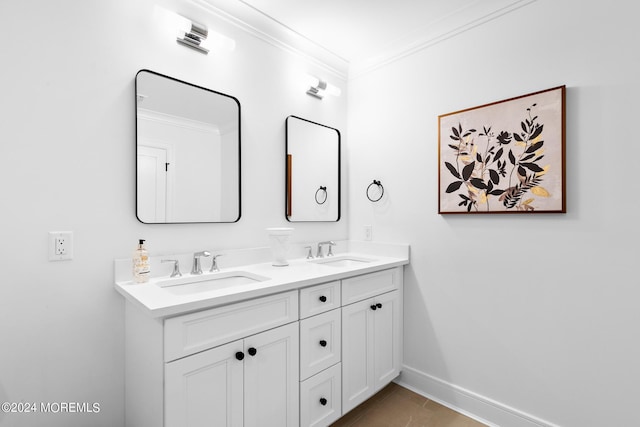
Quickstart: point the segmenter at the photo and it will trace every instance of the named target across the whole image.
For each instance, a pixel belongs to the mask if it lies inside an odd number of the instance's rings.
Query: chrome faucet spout
[[[203,274],[200,260],[200,257],[207,257],[211,256],[210,252],[206,251],[202,251],[194,253],[193,264],[191,272],[192,275],[199,275]]]

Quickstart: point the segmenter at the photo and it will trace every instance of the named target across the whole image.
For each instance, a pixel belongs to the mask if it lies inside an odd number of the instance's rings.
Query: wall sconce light
[[[175,39],[178,43],[191,48],[200,52],[207,55],[210,50],[201,45],[207,38],[208,34],[208,30],[205,25],[198,24],[194,22],[188,21],[190,25],[189,29],[185,31],[181,31],[182,36],[179,36]]]
[[[306,93],[310,95],[319,99],[323,99],[325,92],[334,96],[340,96],[341,90],[337,87],[332,85],[325,81],[313,76],[307,75],[307,83],[309,87]]]
[[[210,32],[205,25],[194,22],[189,19],[174,12],[157,5],[154,6],[154,17],[160,27],[165,31],[169,31],[174,35],[176,30],[178,33],[176,40],[177,43],[191,48],[205,54],[209,53],[209,49],[223,49],[232,52],[235,48],[235,40],[215,32]]]

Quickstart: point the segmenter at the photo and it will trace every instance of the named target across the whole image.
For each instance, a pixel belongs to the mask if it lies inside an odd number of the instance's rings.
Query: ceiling
[[[320,1],[310,0],[241,0],[241,1],[277,21],[297,33],[314,42],[349,62],[373,56],[392,43],[417,35],[435,23],[464,10],[478,0],[324,0]]]

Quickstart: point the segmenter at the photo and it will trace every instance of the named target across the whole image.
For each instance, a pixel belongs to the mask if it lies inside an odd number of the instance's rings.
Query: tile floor
[[[485,425],[426,398],[394,383],[391,383],[367,401],[355,408],[330,427],[486,427]]]

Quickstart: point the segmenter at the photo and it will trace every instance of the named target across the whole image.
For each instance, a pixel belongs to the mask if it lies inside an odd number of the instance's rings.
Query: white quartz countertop
[[[194,276],[201,280],[208,275],[219,275],[228,272],[241,272],[264,277],[268,280],[237,285],[220,289],[177,295],[160,286],[158,282],[169,277],[156,277],[143,284],[134,283],[130,280],[116,280],[115,289],[130,302],[142,310],[151,317],[161,318],[209,308],[267,295],[296,289],[409,264],[409,249],[407,245],[400,246],[394,245],[394,250],[386,251],[380,249],[381,245],[376,245],[373,251],[344,252],[335,254],[334,259],[353,258],[367,259],[367,262],[346,263],[344,266],[339,263],[333,265],[318,263],[319,259],[311,260],[300,258],[289,260],[289,266],[273,266],[270,261],[226,268],[220,268],[219,272],[211,273],[205,271],[202,276]],[[357,249],[368,249],[366,245],[357,247]],[[189,274],[183,274],[183,278],[188,278]]]

